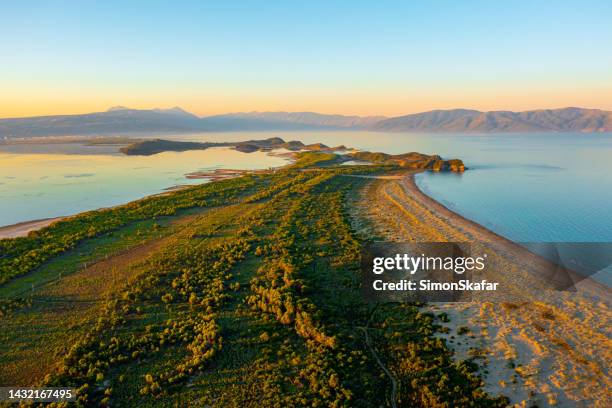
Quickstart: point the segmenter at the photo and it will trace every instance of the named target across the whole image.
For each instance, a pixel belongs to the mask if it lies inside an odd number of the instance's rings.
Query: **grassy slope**
[[[399,385],[396,403],[408,406],[499,406],[504,402],[484,394],[470,364],[454,364],[443,342],[433,338],[436,317],[422,314],[413,305],[369,305],[362,303],[358,288],[359,239],[351,229],[346,216],[346,198],[368,180],[341,176],[337,172],[372,171],[377,169],[325,169],[303,172],[296,168],[271,175],[240,198],[241,204],[219,205],[200,214],[189,215],[188,222],[152,230],[146,219],[117,229],[111,237],[103,234],[85,240],[26,275],[9,283],[15,288],[27,287],[36,279],[47,283],[55,265],[66,271],[60,279],[20,296],[0,322],[9,330],[3,331],[0,344],[0,385],[30,384],[67,385],[79,388],[81,405],[106,405],[173,406],[188,403],[221,406],[277,406],[300,405],[325,406],[374,406],[391,404],[391,380],[375,360],[375,352]],[[88,247],[96,249],[91,259],[112,253],[133,244],[133,230],[141,229],[142,242],[127,253],[86,268],[79,268]],[[306,161],[309,168],[330,157],[309,154]],[[364,329],[369,334],[373,348],[366,347]],[[52,306],[41,301],[53,298]]]

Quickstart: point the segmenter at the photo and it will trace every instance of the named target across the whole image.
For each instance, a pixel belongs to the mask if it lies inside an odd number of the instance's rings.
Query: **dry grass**
[[[228,206],[221,211],[211,210],[203,217],[201,212],[178,218],[171,223],[171,234],[158,238],[150,239],[141,244],[124,251],[100,260],[49,284],[41,286],[33,292],[33,303],[31,307],[22,309],[1,319],[2,329],[0,336],[0,386],[24,386],[37,383],[48,373],[57,362],[59,356],[65,353],[67,345],[72,344],[95,323],[105,302],[114,297],[130,282],[137,278],[142,269],[141,266],[147,259],[165,248],[171,248],[176,239],[189,239],[189,231],[184,231],[188,226],[205,223],[214,224],[235,216],[240,211],[245,211],[235,206]]]

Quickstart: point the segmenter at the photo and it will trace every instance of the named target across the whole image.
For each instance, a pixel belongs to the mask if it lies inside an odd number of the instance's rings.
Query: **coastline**
[[[429,196],[424,191],[420,189],[415,179],[416,172],[402,179],[406,188],[415,198],[435,212],[439,216],[444,217],[456,224],[461,225],[467,229],[472,229],[481,233],[481,242],[489,242],[502,247],[510,254],[518,259],[523,259],[525,263],[530,263],[536,266],[536,269],[543,271],[553,269],[564,272],[581,288],[597,294],[603,296],[610,290],[607,286],[587,276],[583,276],[576,272],[555,264],[539,255],[532,252],[515,242],[493,231],[479,223],[468,218],[450,209],[442,203]],[[546,279],[552,278],[547,275]]]
[[[502,236],[454,212],[421,191],[413,179],[416,172],[404,172],[401,179],[385,177],[374,180],[356,198],[353,216],[356,228],[383,241],[410,242],[465,242],[488,255],[488,264],[492,266],[491,281],[500,282],[514,298],[488,296],[467,302],[451,303],[433,303],[425,306],[424,311],[447,314],[449,321],[440,321],[445,331],[436,334],[453,351],[456,360],[471,360],[478,364],[487,392],[511,396],[511,406],[608,406],[612,403],[608,391],[612,381],[609,375],[612,344],[609,339],[609,329],[612,318],[610,307],[610,288],[592,279],[583,279],[574,286],[576,290],[559,291],[540,277],[539,273],[550,271],[550,262]]]
[[[491,230],[479,223],[463,216],[428,195],[420,189],[414,176],[424,170],[406,171],[403,175],[357,176],[365,178],[383,180],[395,180],[401,182],[405,189],[417,200],[424,205],[438,217],[444,218],[464,229],[470,229],[478,232],[481,241],[491,242],[501,246],[518,258],[522,257],[544,269],[551,267],[551,262],[532,252],[511,240]],[[0,227],[0,239],[8,239],[27,236],[30,232],[39,230],[48,226],[53,223],[80,214],[76,213],[71,215],[31,220],[24,221]],[[247,174],[267,172],[285,168],[295,162],[295,153],[281,154],[292,161],[286,165],[272,169],[251,170],[233,169],[216,169],[208,171],[201,171],[185,174],[186,179],[202,179],[210,182],[237,177]],[[582,276],[573,271],[565,269],[573,281],[603,297],[609,289],[606,285],[587,277]],[[175,191],[194,186],[178,184],[166,188],[161,192],[147,195],[132,201],[137,201],[151,197],[170,194]],[[94,211],[129,204],[131,201],[116,206],[95,208],[87,211]]]
[[[185,179],[195,179],[202,180],[202,183],[188,184],[177,184],[167,187],[156,193],[148,194],[137,199],[108,207],[93,208],[84,212],[101,210],[107,208],[112,208],[151,197],[170,194],[175,191],[210,182],[238,177],[247,174],[251,174],[264,173],[270,171],[275,171],[292,165],[296,161],[294,152],[282,153],[277,153],[271,151],[266,153],[271,156],[283,157],[289,162],[281,166],[265,169],[230,169],[220,168],[209,170],[191,172],[184,174]],[[30,232],[39,230],[50,225],[55,222],[78,214],[80,213],[70,214],[71,215],[30,220],[23,221],[8,225],[0,226],[0,239],[9,239],[27,236]],[[59,144],[65,143],[65,139],[55,142]],[[82,142],[82,139],[77,140]]]
[[[515,242],[460,214],[450,209],[421,190],[415,180],[415,176],[423,170],[407,171],[403,175],[357,176],[365,178],[383,180],[393,180],[401,182],[405,189],[418,201],[425,206],[436,216],[447,220],[463,229],[476,230],[481,242],[490,242],[502,247],[509,253],[518,259],[522,258],[535,265],[542,270],[550,269],[553,263],[530,251]],[[78,214],[24,221],[0,227],[0,239],[8,239],[27,236],[30,232],[39,230],[48,226],[55,222],[71,217]],[[207,180],[209,182],[237,177],[247,174],[267,172],[271,170],[215,169],[208,171],[201,171],[185,174],[186,178]],[[573,271],[562,268],[581,288],[587,289],[591,292],[600,296],[608,295],[610,289],[605,285],[590,278],[582,276]],[[170,194],[175,191],[194,186],[177,184],[166,188],[161,192],[147,195],[132,201],[137,201],[151,197]],[[287,157],[293,159],[287,165],[272,169],[274,171],[288,166],[295,162],[295,156],[292,152]],[[87,211],[94,211],[129,204],[131,201],[110,207],[102,207]]]
[[[389,240],[414,241],[486,242],[484,249],[496,263],[499,280],[516,288],[519,299],[514,301],[487,299],[475,302],[431,304],[423,309],[436,315],[446,313],[450,320],[439,323],[449,331],[435,334],[445,341],[457,360],[469,359],[479,364],[485,383],[485,389],[493,394],[512,395],[512,403],[528,405],[534,403],[539,406],[570,405],[587,402],[598,402],[604,406],[610,401],[606,387],[612,384],[607,374],[612,353],[607,332],[612,317],[606,299],[595,299],[594,291],[603,289],[586,281],[581,282],[577,292],[558,292],[540,281],[533,272],[547,267],[549,263],[521,246],[454,212],[421,191],[413,178],[420,171],[404,171],[377,176],[352,176],[369,179],[363,192],[372,193],[366,200],[350,205],[351,209],[381,204],[387,207],[375,208],[372,217],[384,230]],[[0,228],[0,232],[12,229],[30,231],[50,224],[58,219],[44,219],[31,221]],[[601,374],[599,379],[594,379],[593,373]],[[371,237],[385,235],[372,232]]]
[[[49,218],[26,221],[21,222],[5,226],[0,226],[0,239],[9,239],[14,238],[23,237],[27,236],[30,232],[38,230],[48,226],[57,221],[67,218],[68,217],[52,217],[54,218]]]

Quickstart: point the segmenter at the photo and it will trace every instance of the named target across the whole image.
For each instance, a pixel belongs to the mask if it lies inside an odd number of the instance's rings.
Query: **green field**
[[[346,176],[393,170],[391,166],[335,166],[331,154],[306,153],[290,168],[194,187],[107,210],[76,216],[23,239],[0,241],[0,308],[0,386],[68,386],[78,389],[79,406],[248,406],[271,407],[302,406],[322,407],[335,406],[359,407],[388,406],[441,407],[460,406],[506,406],[506,398],[485,394],[475,363],[455,360],[442,339],[433,337],[444,317],[425,313],[413,304],[366,304],[359,291],[359,250],[367,238],[352,230],[346,204],[370,179]]]

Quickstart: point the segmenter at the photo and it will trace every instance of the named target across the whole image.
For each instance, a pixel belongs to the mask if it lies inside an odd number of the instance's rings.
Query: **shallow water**
[[[49,150],[57,153],[40,153],[45,150],[40,145],[34,147],[38,153],[23,153],[23,146],[20,153],[0,150],[0,226],[30,220],[69,215],[84,211],[126,203],[177,185],[204,183],[206,179],[187,179],[184,174],[196,171],[224,168],[257,169],[280,166],[288,162],[285,158],[268,155],[262,152],[244,153],[225,148],[216,148],[200,151],[178,152],[167,152],[151,156],[126,156],[116,153],[117,148],[98,147],[82,152],[75,148],[49,146]]]

